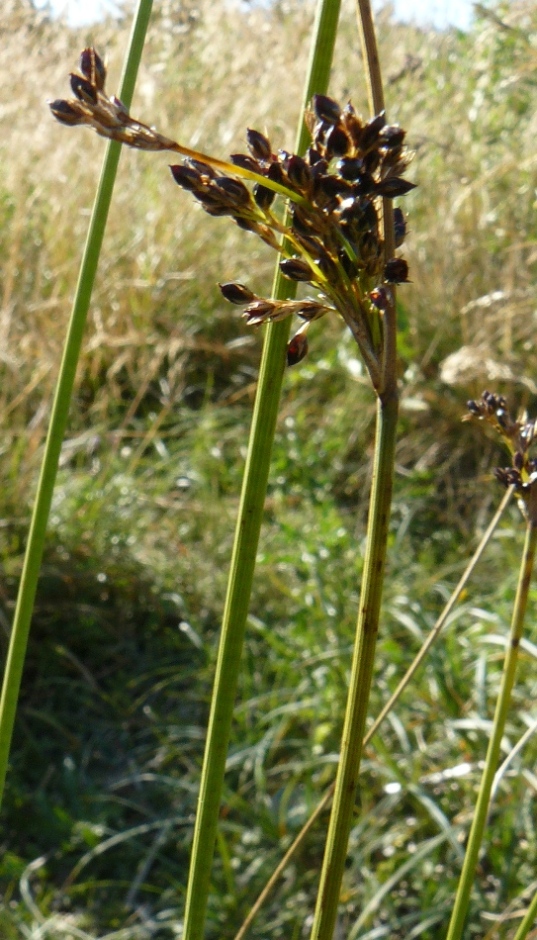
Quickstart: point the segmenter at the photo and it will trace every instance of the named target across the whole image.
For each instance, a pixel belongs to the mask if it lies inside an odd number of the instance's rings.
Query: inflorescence
[[[191,192],[210,216],[230,216],[241,228],[253,232],[281,254],[280,267],[285,278],[311,286],[316,296],[294,300],[264,299],[239,282],[219,285],[226,300],[244,306],[244,317],[251,326],[295,315],[303,322],[288,346],[288,363],[298,362],[307,352],[306,330],[311,322],[335,310],[348,325],[359,346],[376,390],[382,387],[384,344],[384,319],[393,306],[393,285],[408,281],[408,265],[402,257],[385,258],[382,223],[382,203],[407,194],[415,185],[402,177],[411,157],[404,147],[405,131],[398,126],[386,124],[384,112],[365,122],[350,103],[342,107],[332,98],[316,94],[305,118],[312,142],[304,157],[282,150],[274,151],[268,138],[257,130],[247,130],[247,153],[232,154],[231,164],[188,149],[132,117],[118,98],[105,95],[106,68],[94,49],[83,50],[78,71],[69,76],[74,99],[50,102],[51,113],[64,125],[88,125],[102,135],[143,150],[171,150],[182,154],[183,162],[170,167],[175,183]],[[395,207],[393,214],[396,248],[404,241],[407,226],[402,211]],[[286,216],[273,210],[277,194],[287,198],[290,209]],[[255,183],[251,190],[242,179]]]
[[[509,413],[506,400],[503,396],[484,391],[479,401],[472,400],[467,402],[468,418],[475,418],[485,421],[491,425],[501,437],[512,455],[512,465],[505,468],[495,468],[494,473],[496,479],[506,487],[513,486],[520,499],[527,505],[532,494],[537,491],[537,457],[530,457],[530,450],[537,436],[537,421],[514,420]]]

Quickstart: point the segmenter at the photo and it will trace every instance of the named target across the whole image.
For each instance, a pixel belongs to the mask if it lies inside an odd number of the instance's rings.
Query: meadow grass
[[[266,289],[273,263],[269,253],[221,221],[208,220],[168,183],[165,160],[124,153],[53,512],[7,793],[1,874],[5,894],[0,919],[5,935],[62,936],[70,929],[103,936],[121,926],[128,936],[174,937],[182,905],[177,889],[185,880],[213,659],[261,340],[220,302],[215,282],[236,279]],[[499,381],[519,405],[535,405],[533,333],[535,118],[530,6],[504,15],[510,30],[485,17],[470,34],[437,35],[381,21],[380,37],[390,116],[409,128],[416,152],[407,252],[414,282],[399,292],[402,412],[383,637],[371,706],[377,712],[432,624],[500,493],[484,480],[499,458],[496,441],[478,440],[460,420],[466,398]],[[334,774],[356,603],[356,572],[349,563],[362,540],[374,406],[350,340],[334,323],[316,331],[310,357],[286,378],[235,724],[209,922],[210,936],[231,936],[286,845]],[[439,647],[367,754],[359,826],[353,831],[343,899],[342,929],[347,936],[435,936],[447,921],[479,769],[515,585],[523,528],[513,510]],[[90,39],[107,52],[113,72],[124,33],[112,20],[89,35],[59,27],[18,1],[1,11],[7,30],[0,212],[3,360],[3,617],[7,632],[55,373],[102,149],[99,141],[52,126],[43,99],[62,91],[66,67]],[[305,37],[310,24],[300,3],[230,18],[202,4],[162,5],[153,19],[135,107],[188,142],[221,155],[241,149],[247,123],[292,145],[306,44],[287,40],[290,28]],[[470,928],[480,936],[533,879],[531,742],[501,784],[476,888]],[[324,838],[321,826],[290,870],[251,936],[298,936],[312,909]],[[366,99],[349,38],[353,13],[349,7],[337,49],[332,94]],[[525,643],[508,741],[516,741],[531,719],[535,649]]]

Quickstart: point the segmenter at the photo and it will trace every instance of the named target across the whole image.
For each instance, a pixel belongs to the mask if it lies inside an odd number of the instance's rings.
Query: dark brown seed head
[[[300,362],[306,355],[308,351],[308,341],[306,335],[300,332],[293,336],[287,346],[287,366],[293,366]]]
[[[385,124],[385,113],[383,110],[380,114],[369,120],[363,129],[360,140],[360,147],[365,152],[372,148],[374,146],[378,145],[380,133]]]
[[[211,188],[211,192],[215,191],[233,207],[245,207],[250,201],[250,193],[246,186],[240,181],[230,177],[216,177],[212,183]]]
[[[177,165],[170,165],[170,169],[173,177],[176,183],[187,191],[197,192],[203,184],[201,174],[191,166],[187,166],[182,163]]]
[[[375,187],[375,192],[379,195],[388,198],[395,198],[406,194],[416,187],[416,185],[399,177],[391,176],[378,182]]]
[[[311,171],[308,165],[304,159],[297,155],[292,155],[288,161],[286,168],[288,179],[293,186],[302,191],[308,190],[312,180]]]
[[[386,264],[384,268],[384,280],[388,283],[404,283],[408,282],[408,264],[403,258],[391,258]]]
[[[80,71],[84,77],[88,79],[97,90],[102,91],[104,88],[106,77],[106,68],[103,61],[94,48],[85,48],[81,54],[79,65]]]
[[[259,173],[262,172],[262,169],[257,161],[249,155],[238,153],[230,156],[231,162],[236,165],[248,170]]]
[[[328,159],[335,157],[341,157],[348,153],[351,146],[351,142],[348,135],[343,126],[339,124],[331,127],[325,136],[325,152]]]
[[[256,204],[264,211],[268,210],[272,204],[276,195],[274,191],[260,184],[255,184],[253,188],[253,197]]]
[[[381,130],[379,136],[381,146],[388,148],[401,147],[403,143],[406,133],[399,125],[385,125]]]
[[[82,102],[90,104],[97,104],[97,91],[90,81],[77,73],[71,73],[70,78],[71,89],[76,97]]]
[[[333,99],[325,95],[317,94],[313,96],[312,106],[314,112],[319,121],[323,122],[330,125],[335,125],[339,123],[341,119],[341,109],[339,104]]]
[[[256,130],[248,128],[247,131],[247,145],[253,157],[259,161],[266,161],[270,160],[272,154],[272,150],[270,142],[267,137]]]
[[[68,126],[73,126],[84,122],[85,118],[82,108],[75,102],[70,102],[59,99],[49,103],[49,107],[53,115],[59,122]]]
[[[297,258],[288,258],[280,261],[280,268],[283,274],[291,280],[307,282],[311,281],[314,276],[312,271],[306,262]]]
[[[218,285],[225,299],[230,302],[236,305],[241,305],[250,303],[257,299],[255,294],[244,285],[237,282],[228,282],[224,283],[219,283]]]

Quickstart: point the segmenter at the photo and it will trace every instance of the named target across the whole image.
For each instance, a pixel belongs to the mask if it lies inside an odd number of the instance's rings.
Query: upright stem
[[[311,940],[331,940],[336,923],[340,891],[355,803],[373,670],[383,585],[392,490],[398,408],[396,391],[378,400],[377,411],[377,430],[367,538],[367,549],[363,572],[359,614],[347,705],[336,784]]]
[[[11,742],[34,602],[45,541],[46,532],[61,449],[66,427],[80,350],[119,160],[121,145],[111,141],[107,146],[84,251],[56,389],[32,517],[7,658],[0,701],[0,805],[5,784]],[[131,102],[152,6],[152,0],[139,0],[135,14],[120,89],[121,99],[128,108]]]
[[[275,431],[290,324],[286,320],[268,325],[264,347],[238,517],[219,648],[192,850],[184,923],[184,940],[202,940],[205,922],[218,820],[238,677],[268,478],[272,445]],[[340,0],[319,0],[297,139],[297,153],[304,153],[309,139],[304,124],[303,113],[314,93],[324,93],[327,89],[339,16]],[[280,300],[291,296],[292,285],[281,278],[278,267],[272,295]]]
[[[527,525],[525,543],[507,650],[503,670],[501,685],[495,711],[492,734],[490,739],[478,797],[467,846],[463,867],[447,936],[447,940],[458,940],[462,937],[474,879],[489,809],[491,791],[500,755],[500,750],[511,699],[511,694],[515,678],[517,662],[534,562],[537,539],[537,520],[534,505],[530,511],[530,519]],[[532,494],[533,505],[537,502],[536,496]]]

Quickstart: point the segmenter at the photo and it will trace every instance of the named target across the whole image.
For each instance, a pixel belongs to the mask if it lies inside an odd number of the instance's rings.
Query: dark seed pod
[[[230,159],[232,163],[245,169],[258,173],[263,172],[258,162],[249,155],[238,153],[230,155]]]
[[[253,157],[259,161],[269,161],[272,155],[272,150],[270,142],[266,136],[255,130],[248,128],[247,131],[247,145]]]
[[[382,146],[391,149],[395,147],[402,147],[406,133],[399,125],[385,125],[380,132],[379,138]]]
[[[326,154],[329,159],[333,157],[343,157],[350,150],[351,142],[344,127],[338,124],[331,127],[325,137],[325,146]]]
[[[292,222],[292,227],[295,232],[301,235],[305,235],[316,234],[315,226],[305,210],[301,206],[293,205],[291,212],[293,221]]]
[[[381,130],[385,125],[385,113],[383,110],[380,114],[371,119],[364,127],[361,135],[360,146],[364,152],[370,149],[378,143]]]
[[[225,198],[235,207],[242,207],[247,205],[250,201],[250,193],[246,186],[241,181],[228,177],[216,177],[211,187],[211,193],[215,190]]]
[[[273,182],[275,182],[281,185],[285,185],[286,181],[286,177],[283,169],[279,162],[274,162],[270,164],[270,165],[266,174],[269,179]]]
[[[208,179],[212,179],[216,178],[216,173],[212,167],[208,164],[202,161],[197,160],[193,158],[188,158],[187,165],[191,167],[204,177]]]
[[[78,104],[59,99],[49,103],[49,107],[53,115],[59,122],[68,126],[73,126],[84,121],[82,110]]]
[[[250,324],[254,325],[262,322],[266,319],[270,319],[272,315],[276,312],[277,305],[270,301],[261,299],[256,299],[246,307],[243,312],[243,316]]]
[[[416,187],[416,185],[399,177],[392,176],[378,182],[375,187],[375,190],[378,195],[388,198],[395,198],[406,194]]]
[[[234,220],[238,227],[245,231],[257,231],[256,223],[250,220],[243,218],[239,216],[233,216],[233,220]]]
[[[95,86],[97,90],[102,91],[104,88],[106,77],[106,68],[103,61],[94,48],[85,48],[81,54],[79,63],[79,67],[82,74]]]
[[[288,258],[280,261],[279,265],[283,275],[293,281],[310,282],[314,276],[312,270],[306,262],[297,258]]]
[[[187,191],[197,192],[203,184],[200,173],[192,167],[181,164],[176,165],[170,165],[171,172],[176,183]]]
[[[308,341],[305,334],[299,332],[292,337],[287,347],[287,366],[293,366],[300,362],[306,355],[308,351]]]
[[[406,221],[402,210],[397,206],[393,211],[394,232],[395,240],[395,246],[400,247],[406,236]]]
[[[317,94],[313,96],[312,104],[314,112],[319,121],[323,122],[330,125],[335,125],[339,123],[341,119],[341,109],[339,104],[333,99],[325,95]]]
[[[81,101],[90,104],[97,104],[97,91],[96,89],[89,80],[75,73],[71,73],[70,78],[70,82],[71,88],[75,96]]]
[[[384,280],[388,283],[404,283],[408,282],[408,264],[403,258],[391,258],[386,264],[384,268]]]
[[[312,181],[311,171],[305,160],[301,157],[297,155],[292,155],[289,159],[286,168],[287,175],[290,183],[299,190],[304,191],[308,190]]]
[[[475,417],[482,417],[482,409],[480,405],[474,400],[469,400],[466,404],[467,408],[471,415]]]
[[[296,314],[302,319],[308,322],[319,318],[327,313],[327,308],[322,304],[312,301],[303,301],[295,310]]]
[[[255,202],[259,207],[261,209],[265,211],[269,209],[273,202],[276,195],[274,191],[260,184],[255,184],[253,188],[253,197]]]
[[[383,287],[378,287],[371,291],[369,295],[369,298],[374,307],[382,312],[386,310],[388,306],[388,299],[386,291]]]
[[[337,171],[342,178],[349,181],[353,181],[359,178],[364,173],[364,161],[360,158],[345,158],[338,161],[337,166]]]
[[[225,283],[219,283],[218,285],[222,294],[226,300],[236,305],[248,304],[257,299],[255,294],[244,285],[237,282],[227,282]]]
[[[307,152],[306,157],[307,161],[311,167],[319,163],[322,158],[322,156],[318,150],[313,147],[310,147]]]

